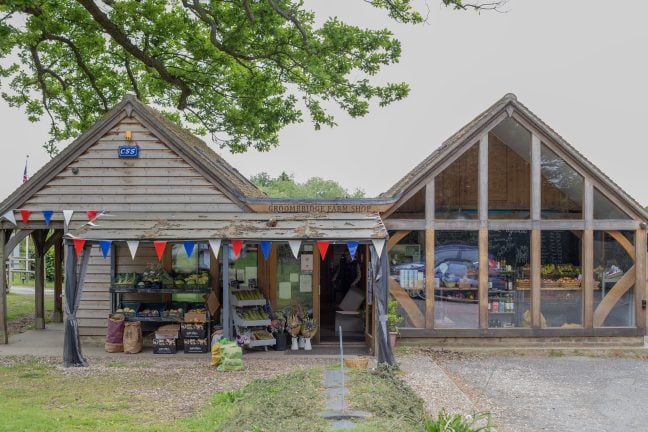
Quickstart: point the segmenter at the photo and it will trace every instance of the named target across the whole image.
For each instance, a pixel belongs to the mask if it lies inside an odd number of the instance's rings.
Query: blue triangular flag
[[[190,257],[191,257],[195,246],[195,242],[193,241],[183,241],[184,248],[187,256]]]
[[[104,259],[106,258],[110,250],[112,241],[110,240],[100,240],[99,242],[100,246]]]
[[[43,210],[42,213],[45,220],[46,225],[49,226],[53,215],[53,211],[51,210]]]
[[[357,249],[359,245],[359,243],[358,241],[354,241],[351,240],[347,241],[347,246],[351,257],[355,257]]]
[[[272,243],[269,241],[262,241],[260,244],[263,254],[265,260],[268,260],[269,254],[271,250]]]

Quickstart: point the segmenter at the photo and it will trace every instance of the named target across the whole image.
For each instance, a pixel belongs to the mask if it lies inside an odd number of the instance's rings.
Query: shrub
[[[425,421],[424,430],[427,432],[494,432],[490,414],[486,413],[476,413],[471,416],[463,416],[459,414],[447,414],[443,409],[438,412],[437,419]]]

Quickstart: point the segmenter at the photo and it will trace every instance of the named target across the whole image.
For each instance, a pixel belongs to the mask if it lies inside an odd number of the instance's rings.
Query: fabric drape
[[[63,358],[65,367],[84,367],[88,365],[87,359],[83,355],[81,350],[79,326],[76,316],[79,307],[91,249],[91,243],[86,243],[83,250],[80,263],[76,255],[73,244],[70,241],[67,246],[67,251],[65,271],[65,295],[64,302],[65,314],[64,337],[64,349]]]

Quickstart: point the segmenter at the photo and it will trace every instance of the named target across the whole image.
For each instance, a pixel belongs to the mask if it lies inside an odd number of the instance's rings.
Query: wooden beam
[[[541,220],[541,143],[539,137],[532,133],[531,158],[531,220]]]
[[[54,309],[52,317],[52,321],[60,324],[63,320],[62,291],[63,287],[63,241],[59,241],[54,244]]]
[[[36,250],[35,257],[35,318],[34,329],[45,329],[44,304],[45,266],[45,250],[44,252],[47,231],[41,230],[36,230],[32,233],[32,237]]]
[[[398,302],[409,319],[410,323],[417,328],[425,328],[425,318],[415,302],[403,288],[390,275],[389,280],[389,292]]]
[[[425,217],[426,229],[430,229],[435,218],[435,179],[433,178],[428,182],[426,186],[425,197]]]
[[[313,294],[313,308],[315,321],[321,324],[321,318],[320,309],[321,305],[320,298],[320,267],[321,261],[318,247],[313,242],[313,260],[312,285],[311,289]],[[314,343],[320,343],[320,332],[316,332]],[[371,313],[369,308],[365,307],[365,315],[367,316]],[[366,291],[367,283],[365,285],[365,293]],[[365,253],[365,257],[369,256]],[[365,248],[367,246],[360,246]]]
[[[483,329],[488,328],[488,300],[489,278],[488,247],[488,228],[482,228],[479,232],[479,286],[478,290],[479,306],[479,327]]]
[[[385,227],[389,230],[424,230],[426,227],[426,223],[427,223],[425,219],[388,219],[384,221]]]
[[[29,229],[22,229],[20,230],[16,230],[14,234],[11,238],[5,238],[6,242],[4,249],[4,256],[8,257],[17,246],[27,237],[35,230]]]
[[[8,335],[7,312],[7,286],[6,273],[4,270],[6,266],[6,259],[7,255],[5,254],[6,232],[5,230],[0,230],[0,264],[2,267],[2,271],[0,271],[0,344],[8,344]]]
[[[584,297],[584,321],[583,323],[585,328],[593,328],[593,308],[594,286],[594,247],[593,232],[590,228],[583,232],[582,241],[582,284],[584,291],[583,295]]]
[[[223,333],[224,337],[231,338],[233,337],[233,333],[231,324],[230,309],[230,304],[229,271],[229,253],[230,247],[229,242],[222,242],[222,288],[223,308],[222,319]]]
[[[648,243],[647,235],[645,230],[637,230],[635,233],[635,241],[636,259],[635,263],[636,271],[635,292],[636,322],[636,326],[646,332],[646,311],[642,307],[642,302],[647,299],[646,295],[648,272],[647,266],[648,262],[647,241]]]
[[[616,304],[623,296],[636,282],[636,265],[633,265],[616,283],[599,304],[594,313],[593,323],[594,327],[599,327],[603,326],[606,318]]]
[[[479,203],[478,207],[479,211],[479,221],[488,221],[488,182],[489,184],[488,175],[488,133],[486,133],[481,136],[479,143],[478,182],[478,195]]]
[[[635,248],[630,240],[626,237],[620,232],[615,230],[610,231],[604,231],[609,235],[616,240],[619,244],[631,258],[636,264],[637,259],[636,258]]]
[[[406,236],[412,231],[410,230],[404,230],[402,231],[397,231],[396,233],[392,234],[388,241],[386,246],[387,252],[388,252]]]
[[[531,257],[531,306],[532,328],[541,328],[541,308],[540,302],[541,290],[540,292],[541,284],[541,230],[534,229],[531,233],[531,249],[530,253]]]
[[[425,288],[425,292],[426,298],[425,302],[426,306],[425,321],[425,328],[433,328],[435,319],[434,305],[435,283],[435,232],[431,229],[427,229],[425,232],[425,264],[426,262],[425,279],[426,283]]]

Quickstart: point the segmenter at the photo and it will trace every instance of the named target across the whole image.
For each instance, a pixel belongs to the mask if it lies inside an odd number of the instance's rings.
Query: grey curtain
[[[387,325],[387,304],[389,299],[388,282],[388,264],[387,251],[383,249],[383,255],[379,258],[375,247],[371,246],[371,264],[373,276],[374,290],[376,297],[376,308],[378,323],[378,362],[392,365],[396,364],[389,340]]]
[[[79,306],[91,249],[91,244],[86,242],[80,264],[77,257],[72,243],[68,241],[67,248],[65,274],[65,293],[64,304],[65,314],[64,337],[64,367],[85,367],[88,363],[81,351],[80,337],[79,328],[76,316]]]

